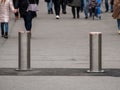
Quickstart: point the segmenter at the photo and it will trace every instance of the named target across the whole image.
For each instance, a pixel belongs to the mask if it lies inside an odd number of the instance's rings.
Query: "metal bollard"
[[[18,69],[16,70],[31,70],[30,65],[30,51],[31,43],[30,36],[30,32],[28,31],[29,32],[19,31],[18,34]]]
[[[90,32],[89,36],[90,42],[89,41],[90,45],[90,70],[86,71],[89,72],[104,72],[104,70],[102,70],[102,33],[100,32]]]

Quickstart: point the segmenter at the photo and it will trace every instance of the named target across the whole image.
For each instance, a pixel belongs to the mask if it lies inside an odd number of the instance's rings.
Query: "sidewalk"
[[[35,69],[33,68],[39,69],[44,71],[39,71],[41,74],[42,72],[46,74],[46,76],[42,75],[27,75],[23,74],[26,72],[20,73],[22,74],[16,73],[19,75],[13,74],[16,72],[12,72],[13,76],[8,73],[8,75],[0,75],[0,90],[119,90],[120,88],[120,84],[119,86],[120,80],[119,75],[102,75],[93,76],[91,75],[80,75],[79,77],[79,72],[73,71],[73,72],[70,70],[76,70],[80,69],[80,70],[89,68],[89,32],[102,32],[102,55],[103,69],[116,69],[111,72],[114,73],[119,74],[120,68],[120,54],[119,56],[120,51],[119,47],[120,43],[119,38],[120,40],[120,35],[117,34],[117,29],[116,20],[112,19],[111,14],[112,13],[106,13],[102,14],[102,20],[94,20],[90,19],[86,20],[84,19],[84,15],[82,12],[80,15],[80,19],[72,19],[72,15],[71,12],[70,7],[67,7],[67,14],[65,15],[61,14],[61,16],[60,20],[56,20],[54,15],[49,15],[47,14],[46,3],[42,0],[40,2],[39,8],[38,17],[33,20],[33,25],[31,43],[31,68]],[[7,71],[3,71],[8,69],[8,71],[18,68],[18,31],[20,30],[24,30],[24,23],[22,19],[18,20],[19,21],[14,22],[13,15],[12,18],[10,22],[10,28],[9,37],[7,40],[3,38],[0,38],[0,70],[4,70],[1,72],[5,72]],[[53,69],[54,75],[50,75]],[[48,75],[47,75],[46,71],[49,71]],[[66,73],[66,75],[60,75],[64,73]],[[36,73],[37,72],[33,70],[32,72]],[[67,73],[71,73],[68,76]],[[77,75],[73,75],[76,74],[77,72]]]

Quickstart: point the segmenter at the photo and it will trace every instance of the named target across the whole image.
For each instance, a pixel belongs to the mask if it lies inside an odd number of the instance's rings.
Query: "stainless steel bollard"
[[[31,43],[30,36],[30,32],[28,31],[29,32],[19,31],[18,34],[18,69],[16,70],[31,70],[30,65],[30,60],[31,62],[30,58],[31,60],[30,55],[31,57],[30,52]]]
[[[89,72],[104,72],[104,70],[102,70],[102,33],[100,32],[90,32],[89,36],[90,42],[89,40],[90,48],[90,70],[87,71]]]

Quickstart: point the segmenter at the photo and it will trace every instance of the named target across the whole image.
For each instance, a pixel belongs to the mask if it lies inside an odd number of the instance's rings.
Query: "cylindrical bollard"
[[[102,70],[102,33],[100,32],[90,32],[89,36],[90,42],[89,40],[90,48],[89,46],[90,50],[90,70],[87,71],[90,72],[104,72],[104,70]]]
[[[31,43],[30,36],[30,32],[19,31],[18,34],[18,69],[16,70],[31,70],[30,65],[30,58],[31,60],[30,55],[31,57],[30,52]]]

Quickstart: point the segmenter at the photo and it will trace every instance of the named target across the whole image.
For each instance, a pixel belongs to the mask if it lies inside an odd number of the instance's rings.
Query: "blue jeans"
[[[117,24],[119,31],[120,29],[120,19],[117,19]]]
[[[51,10],[53,6],[53,4],[52,0],[49,1],[51,2],[47,2],[47,6],[48,10]]]
[[[28,11],[26,15],[23,17],[25,25],[25,27],[27,31],[31,31],[32,25],[33,13],[32,11]]]
[[[88,16],[88,6],[89,0],[83,0],[84,8],[84,13],[87,18]]]
[[[9,28],[8,22],[2,22],[1,25],[1,33],[4,32],[2,33],[7,32],[8,32],[8,26]]]
[[[109,7],[108,0],[105,0],[105,6],[107,12],[109,9]]]

